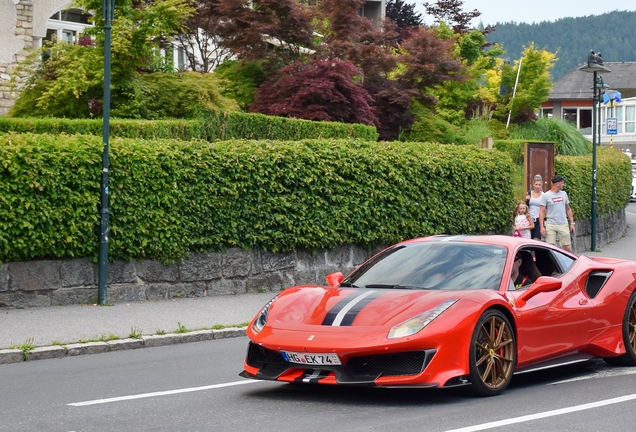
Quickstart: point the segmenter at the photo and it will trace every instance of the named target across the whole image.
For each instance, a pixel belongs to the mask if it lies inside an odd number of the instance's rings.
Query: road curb
[[[91,354],[96,354],[117,351],[143,348],[147,348],[186,343],[241,337],[246,335],[246,327],[238,327],[213,330],[200,330],[182,333],[143,336],[137,339],[130,338],[101,342],[73,343],[72,344],[37,347],[27,351],[23,351],[19,349],[0,349],[0,365],[45,359],[60,358]]]

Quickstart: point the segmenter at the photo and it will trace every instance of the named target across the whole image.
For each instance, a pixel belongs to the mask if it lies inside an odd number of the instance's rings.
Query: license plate
[[[283,357],[287,362],[311,365],[340,365],[342,364],[337,354],[330,353],[328,354],[303,353],[289,352],[282,351],[281,353]]]

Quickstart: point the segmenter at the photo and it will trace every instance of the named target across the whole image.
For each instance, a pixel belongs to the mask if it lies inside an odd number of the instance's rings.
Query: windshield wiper
[[[365,288],[396,289],[422,289],[424,288],[413,286],[408,286],[396,284],[369,284],[365,286]]]
[[[341,282],[339,286],[342,287],[350,287],[357,288],[359,287],[349,282]]]

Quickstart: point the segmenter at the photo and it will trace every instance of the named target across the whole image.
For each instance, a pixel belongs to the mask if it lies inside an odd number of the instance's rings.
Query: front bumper
[[[436,353],[434,349],[400,352],[383,354],[352,356],[342,365],[328,365],[312,366],[288,362],[283,359],[282,355],[278,352],[250,342],[245,362],[245,370],[240,376],[257,379],[304,383],[318,383],[322,384],[387,386],[398,385],[402,382],[410,387],[414,385],[412,378],[422,373],[433,358]],[[440,383],[416,383],[421,387],[437,387]]]

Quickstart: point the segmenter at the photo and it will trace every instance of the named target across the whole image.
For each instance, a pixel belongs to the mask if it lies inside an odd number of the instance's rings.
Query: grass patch
[[[142,336],[142,329],[138,327],[131,327],[131,331],[129,335],[129,338],[136,339],[140,339]]]
[[[173,332],[178,334],[181,333],[185,333],[190,331],[183,325],[179,322],[178,321],[178,326],[176,330]]]

